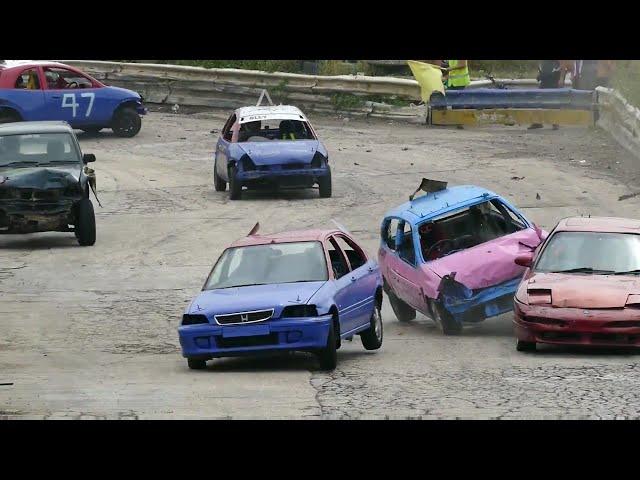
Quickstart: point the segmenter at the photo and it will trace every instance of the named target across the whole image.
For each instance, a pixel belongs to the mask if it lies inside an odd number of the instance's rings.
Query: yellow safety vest
[[[468,65],[463,67],[458,67],[459,60],[448,60],[450,69],[448,79],[448,86],[452,86],[456,87],[461,86],[466,86],[470,84],[470,78],[469,74]]]
[[[289,133],[289,137],[288,139],[286,134],[283,134],[282,139],[285,140],[292,139],[290,140],[295,140],[295,135],[293,133]]]

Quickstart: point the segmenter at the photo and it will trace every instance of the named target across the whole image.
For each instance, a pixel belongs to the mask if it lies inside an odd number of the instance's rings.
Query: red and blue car
[[[141,130],[141,116],[147,113],[139,94],[133,91],[107,85],[73,67],[56,62],[12,61],[0,64],[0,123],[27,121],[65,121],[75,129],[96,133],[105,128],[111,128],[116,135],[124,137],[133,137]]]
[[[369,257],[349,234],[340,230],[317,230],[295,231],[269,235],[257,235],[255,227],[248,236],[235,242],[224,251],[213,268],[202,290],[187,307],[178,330],[183,355],[191,369],[204,369],[208,359],[279,351],[307,351],[317,354],[322,370],[333,370],[337,363],[337,350],[343,341],[359,334],[365,350],[376,350],[382,345],[383,327],[381,315],[382,297],[382,278],[376,261]]]

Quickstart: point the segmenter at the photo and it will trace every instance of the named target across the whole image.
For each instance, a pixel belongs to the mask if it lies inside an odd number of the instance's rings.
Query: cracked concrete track
[[[428,319],[421,317],[409,324],[400,324],[384,301],[385,342],[378,352],[364,352],[358,338],[344,344],[335,373],[318,373],[314,357],[303,354],[275,356],[259,359],[226,359],[210,362],[207,371],[190,372],[179,352],[176,329],[183,307],[200,288],[213,262],[228,242],[245,234],[258,219],[266,232],[329,225],[332,217],[344,224],[375,254],[380,217],[389,208],[405,200],[423,175],[456,184],[475,183],[502,193],[546,229],[561,217],[580,213],[637,216],[640,197],[617,198],[639,192],[637,162],[600,131],[575,128],[528,131],[517,126],[461,130],[427,128],[396,123],[316,117],[315,123],[329,150],[334,176],[334,198],[319,199],[316,192],[290,192],[277,196],[253,193],[240,202],[229,202],[227,194],[213,192],[211,173],[215,133],[225,121],[225,112],[204,112],[188,115],[153,112],[145,119],[141,135],[132,139],[117,139],[108,131],[96,137],[80,136],[84,152],[97,154],[98,193],[105,208],[97,207],[98,241],[94,248],[78,248],[72,234],[47,234],[0,237],[0,385],[0,408],[0,418],[633,418],[640,417],[638,356],[631,352],[544,348],[536,355],[516,353],[508,314],[466,329],[462,337],[442,337]]]

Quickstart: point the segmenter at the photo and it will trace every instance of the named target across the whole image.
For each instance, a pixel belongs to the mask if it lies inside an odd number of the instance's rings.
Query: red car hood
[[[636,303],[640,302],[640,285],[640,279],[626,276],[585,275],[577,274],[546,273],[535,273],[527,280],[527,291],[530,296],[534,293],[539,296],[545,290],[550,291],[551,299],[551,306],[556,307],[579,308],[623,308],[629,303]]]
[[[521,275],[525,268],[514,263],[515,258],[519,255],[531,252],[542,242],[534,229],[529,228],[524,230],[499,238],[427,263],[425,267],[431,270],[441,277],[456,272],[455,280],[473,290],[493,286]]]

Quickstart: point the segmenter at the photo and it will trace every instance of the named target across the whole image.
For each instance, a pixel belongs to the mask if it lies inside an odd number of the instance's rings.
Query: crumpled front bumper
[[[68,224],[73,223],[72,218],[73,204],[81,198],[79,196],[77,199],[65,197],[60,199],[55,202],[34,202],[26,200],[6,200],[0,202],[0,233],[31,233],[51,231],[69,231]]]
[[[470,290],[458,283],[461,288],[454,292],[450,290],[441,292],[441,299],[446,310],[450,312],[456,321],[461,322],[476,322],[508,312],[513,309],[513,297],[521,280],[520,276],[493,286],[485,288],[475,294]]]
[[[332,318],[331,314],[317,317],[291,318],[280,320],[271,320],[258,323],[243,325],[222,325],[206,324],[184,325],[178,328],[179,339],[184,357],[193,358],[209,358],[244,355],[269,351],[298,350],[311,350],[325,347]]]
[[[313,183],[314,180],[329,175],[329,170],[325,168],[311,168],[289,169],[284,168],[280,165],[275,165],[268,168],[262,167],[255,170],[242,170],[237,173],[237,179],[241,182],[258,182],[262,181],[282,183],[301,184]]]

